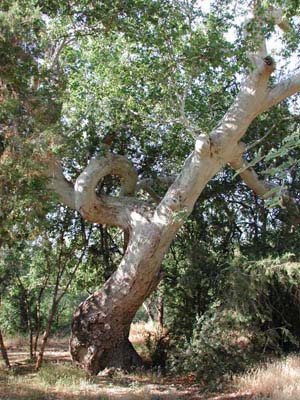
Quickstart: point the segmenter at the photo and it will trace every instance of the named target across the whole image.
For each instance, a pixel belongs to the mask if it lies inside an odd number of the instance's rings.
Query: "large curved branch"
[[[49,178],[47,183],[47,187],[58,195],[60,201],[67,206],[73,209],[76,209],[75,202],[74,187],[72,183],[66,179],[63,173],[63,169],[59,161],[53,158],[53,159],[47,161],[47,168],[45,171],[45,175]]]
[[[106,156],[92,159],[88,165],[76,180],[75,187],[75,205],[77,210],[87,219],[92,222],[113,225],[121,227],[125,229],[129,228],[129,209],[132,205],[132,200],[124,196],[131,196],[134,194],[137,180],[137,174],[131,162],[126,157],[118,155],[107,154]],[[107,175],[115,175],[120,178],[121,188],[121,197],[114,197],[103,195],[98,196],[96,193],[96,188],[100,180]]]
[[[58,196],[60,201],[67,206],[80,212],[82,216],[90,222],[118,226],[125,230],[136,224],[137,220],[147,217],[148,213],[151,213],[152,207],[144,202],[134,198],[137,181],[137,174],[134,167],[130,161],[124,156],[107,153],[106,156],[92,159],[88,165],[78,177],[74,185],[65,178],[60,162],[53,157],[46,161],[47,168],[44,173],[49,179],[47,184],[48,188],[55,192]],[[100,180],[108,175],[114,175],[119,177],[121,186],[120,197],[109,196],[102,194],[97,196],[96,189]]]

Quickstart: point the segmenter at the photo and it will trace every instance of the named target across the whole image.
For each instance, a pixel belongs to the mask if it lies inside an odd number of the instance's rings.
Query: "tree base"
[[[128,339],[125,340],[116,344],[109,346],[109,342],[100,346],[93,344],[87,347],[86,344],[81,344],[76,337],[72,336],[70,342],[70,350],[73,361],[77,362],[91,374],[96,375],[102,370],[106,368],[116,368],[128,371],[139,367],[143,367],[144,363],[142,359],[138,354]]]

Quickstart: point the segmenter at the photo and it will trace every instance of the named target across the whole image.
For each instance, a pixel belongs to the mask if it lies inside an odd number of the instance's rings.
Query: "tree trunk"
[[[163,291],[162,288],[159,292],[158,299],[158,322],[161,330],[163,330],[164,326],[164,304]]]
[[[79,363],[92,374],[96,374],[101,370],[108,367],[115,367],[127,370],[136,367],[142,366],[143,362],[129,341],[129,331],[132,320],[138,309],[144,301],[156,287],[160,279],[160,265],[164,254],[169,245],[170,241],[161,241],[160,235],[151,227],[147,229],[153,234],[147,238],[143,235],[136,239],[132,238],[120,267],[105,284],[103,288],[92,295],[80,305],[74,315],[72,326],[72,334],[70,344],[71,353],[73,360]]]
[[[39,351],[35,367],[35,369],[37,372],[40,368],[43,362],[44,354],[47,343],[51,330],[53,321],[55,316],[56,308],[56,304],[53,304],[51,309],[50,312],[48,320],[46,329],[43,335],[42,341],[41,344],[40,351]]]
[[[26,306],[27,318],[27,323],[29,334],[29,353],[31,361],[34,357],[33,348],[33,334],[32,317],[30,307],[30,305],[28,301],[28,299],[26,296],[25,302]]]
[[[38,346],[39,337],[41,329],[41,320],[40,305],[40,301],[38,301],[36,305],[35,324],[35,330],[36,332],[34,340],[34,347],[33,345],[34,353],[34,357],[36,357],[37,350]]]
[[[35,336],[33,350],[34,348],[34,357],[36,357],[36,356],[38,345],[39,338],[41,330],[41,301],[43,294],[45,288],[48,281],[48,277],[45,282],[45,286],[44,287],[40,289],[38,297],[36,303],[35,322],[35,332],[36,332]]]
[[[2,332],[0,328],[0,346],[3,359],[7,368],[10,369],[11,367],[7,352],[6,347],[5,348]]]

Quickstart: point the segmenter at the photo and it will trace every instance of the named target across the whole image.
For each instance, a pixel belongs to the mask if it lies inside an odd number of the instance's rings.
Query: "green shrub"
[[[192,372],[202,379],[211,379],[240,371],[260,357],[292,350],[299,350],[300,324],[300,272],[299,263],[295,262],[293,254],[278,258],[269,258],[254,262],[241,258],[235,258],[229,268],[223,270],[223,274],[220,278],[223,282],[223,286],[216,299],[202,315],[197,318],[191,337],[178,336],[173,339],[169,361],[170,367],[176,371]]]
[[[190,340],[184,340],[176,344],[170,357],[169,362],[172,369],[181,372],[193,372],[200,380],[213,380],[229,373],[236,372],[244,368],[249,362],[249,358],[253,351],[253,347],[251,339],[251,332],[248,328],[249,324],[249,320],[237,311],[232,309],[228,309],[220,310],[220,305],[216,302],[203,316],[198,319],[193,331],[193,334]]]
[[[166,363],[169,347],[169,338],[161,329],[153,333],[148,332],[145,343],[146,348],[151,360],[151,364],[152,368],[157,369],[160,371],[164,372],[166,367]]]

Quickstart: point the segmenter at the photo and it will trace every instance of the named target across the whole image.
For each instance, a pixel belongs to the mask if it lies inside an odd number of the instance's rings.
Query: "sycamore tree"
[[[283,11],[280,2],[243,1],[238,3],[222,0],[211,2],[209,11],[205,1],[100,1],[96,3],[84,1],[60,2],[27,0],[15,2],[3,1],[0,17],[2,27],[0,69],[2,109],[1,114],[1,194],[3,207],[0,217],[4,223],[11,218],[15,204],[23,196],[33,199],[36,190],[36,201],[42,215],[41,199],[46,201],[51,191],[55,199],[88,222],[116,228],[124,232],[124,254],[119,266],[102,287],[80,304],[73,317],[70,346],[72,359],[94,374],[107,367],[129,368],[142,365],[142,360],[128,340],[131,321],[144,300],[155,290],[163,275],[161,267],[162,261],[177,233],[186,221],[207,184],[227,165],[231,166],[259,196],[274,197],[278,190],[271,182],[261,180],[243,157],[250,154],[249,149],[242,141],[252,121],[280,103],[295,110],[298,102],[290,103],[288,99],[300,90],[300,74],[294,71],[288,72],[287,63],[296,67],[298,1],[287,1]],[[278,73],[275,57],[268,53],[268,40],[279,33],[281,45]],[[297,214],[297,203],[282,191],[280,202]],[[299,146],[295,133],[290,145],[284,144],[283,148]],[[14,188],[12,201],[8,190],[10,186]],[[258,141],[266,136],[264,131]]]

